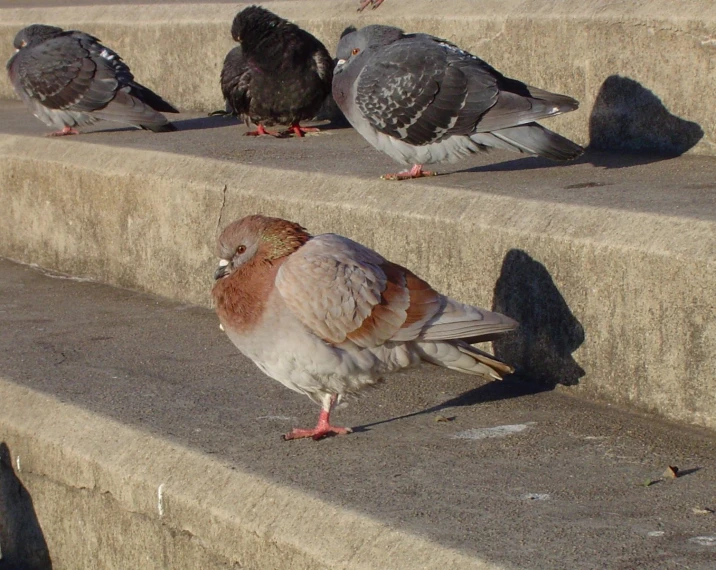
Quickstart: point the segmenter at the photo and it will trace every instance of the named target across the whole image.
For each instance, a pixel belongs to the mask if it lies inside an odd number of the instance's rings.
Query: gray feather
[[[538,125],[533,121],[577,109],[579,103],[570,97],[552,93],[504,76],[484,61],[448,42],[425,34],[405,34],[399,29],[386,26],[368,26],[346,35],[339,42],[337,57],[344,62],[336,67],[333,84],[334,99],[352,125],[373,145],[401,163],[425,164],[444,161],[453,162],[473,152],[494,147],[542,156],[555,160],[568,160],[583,153],[582,147]]]

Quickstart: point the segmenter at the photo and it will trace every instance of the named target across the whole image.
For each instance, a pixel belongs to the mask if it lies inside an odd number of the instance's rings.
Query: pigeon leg
[[[328,436],[348,434],[353,431],[349,428],[339,427],[330,425],[329,419],[331,410],[338,396],[334,395],[328,395],[324,398],[323,407],[320,413],[318,422],[315,428],[311,429],[301,429],[297,428],[288,433],[283,436],[283,440],[290,440],[310,437],[316,441]]]
[[[282,132],[281,135],[288,135],[295,134],[298,138],[303,137],[307,133],[317,133],[321,132],[319,128],[313,127],[302,127],[297,123],[290,126],[288,130]]]
[[[377,8],[382,4],[384,0],[362,0],[361,4],[358,9],[357,12],[362,12],[368,5],[372,5],[372,9],[376,9]]]
[[[50,137],[55,137],[73,135],[78,135],[81,133],[75,129],[68,126],[65,126],[62,130],[46,134],[45,136]]]
[[[255,136],[268,135],[280,138],[282,135],[279,133],[272,132],[265,130],[264,125],[258,124],[256,131],[251,131],[247,132],[244,136]]]
[[[438,172],[430,171],[424,171],[421,164],[416,164],[409,170],[408,170],[393,174],[388,174],[381,176],[381,179],[386,180],[403,180],[423,177],[436,176]]]

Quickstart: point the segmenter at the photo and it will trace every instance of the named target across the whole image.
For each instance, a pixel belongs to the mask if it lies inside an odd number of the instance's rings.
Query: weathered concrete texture
[[[238,216],[259,212],[298,220],[314,233],[333,231],[355,238],[422,275],[437,288],[463,301],[499,309],[523,323],[519,334],[495,347],[500,355],[545,384],[576,384],[573,392],[624,404],[702,426],[716,427],[716,331],[713,288],[716,278],[716,212],[713,199],[716,162],[700,156],[645,164],[623,162],[598,154],[588,155],[583,162],[557,167],[531,158],[497,163],[491,161],[516,157],[500,152],[465,163],[469,170],[443,177],[393,185],[376,177],[391,162],[366,146],[353,130],[335,130],[303,140],[254,140],[237,136],[242,128],[221,120],[195,119],[180,123],[181,129],[197,125],[216,127],[157,136],[137,131],[96,133],[71,140],[50,140],[8,133],[0,139],[0,255],[192,303],[208,305],[214,262],[214,239],[220,229]],[[231,161],[190,156],[184,152],[216,154]],[[30,120],[24,132],[42,132],[42,126]]]
[[[126,568],[180,570],[240,568],[301,570],[382,569],[388,552],[395,568],[462,568],[480,570],[502,568],[397,530],[392,530],[364,516],[331,505],[304,494],[232,468],[203,455],[0,379],[0,437],[11,461],[2,466],[5,486],[22,486],[25,496],[34,498],[0,513],[4,523],[28,517],[36,521],[34,530],[43,558],[16,556],[20,568],[29,560],[39,570]],[[17,534],[6,536],[11,553],[14,549]],[[341,529],[340,534],[325,530]]]
[[[257,570],[336,569],[375,570],[536,568],[588,570],[598,567],[711,570],[714,552],[716,468],[713,431],[681,426],[565,396],[568,390],[539,391],[541,387],[516,379],[480,384],[474,377],[426,365],[388,378],[384,385],[335,412],[335,421],[355,428],[353,435],[321,441],[283,442],[278,435],[316,420],[317,406],[266,377],[234,348],[219,328],[213,312],[122,289],[81,282],[0,260],[0,535],[3,553],[32,552],[40,563],[49,557],[55,570],[246,568]],[[665,481],[662,474],[668,464],[680,467],[682,478]]]
[[[555,130],[582,143],[604,148],[716,155],[716,122],[711,103],[716,97],[716,4],[710,0],[650,0],[636,4],[601,1],[565,0],[486,0],[476,4],[471,0],[444,0],[437,10],[434,0],[387,1],[379,10],[356,15],[356,0],[291,0],[263,3],[267,7],[307,28],[334,50],[341,31],[349,24],[384,23],[443,36],[480,56],[502,72],[542,88],[574,96],[582,102],[580,110],[548,122]],[[222,107],[218,78],[224,55],[233,46],[229,31],[236,4],[136,5],[0,9],[0,57],[12,55],[11,39],[20,27],[37,21],[78,28],[97,35],[120,53],[131,66],[138,79],[184,110],[211,110]],[[0,78],[0,98],[13,96],[6,77]]]

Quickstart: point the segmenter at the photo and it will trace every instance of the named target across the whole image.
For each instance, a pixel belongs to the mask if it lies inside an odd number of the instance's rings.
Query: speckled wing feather
[[[421,34],[416,34],[389,45],[372,57],[360,74],[357,85],[356,104],[367,119],[380,132],[414,145],[421,145],[439,141],[446,136],[471,132],[483,113],[495,104],[498,93],[497,82],[490,67],[473,56],[446,42]]]
[[[356,103],[365,117],[380,132],[414,145],[434,143],[452,135],[469,135],[476,132],[490,132],[530,123],[536,120],[576,109],[579,103],[572,98],[538,89],[504,76],[482,60],[448,42],[423,34],[409,36],[382,49],[366,66],[358,78]]]
[[[307,327],[324,340],[336,344],[351,341],[360,347],[375,347],[387,342],[406,342],[416,340],[432,341],[478,337],[513,330],[515,322],[502,315],[459,303],[436,292],[424,281],[405,268],[390,262],[371,250],[346,238],[331,234],[323,234],[312,239],[289,257],[278,272],[276,286],[287,306]]]
[[[49,40],[38,46],[19,52],[15,63],[17,80],[21,89],[31,98],[38,100],[46,107],[53,109],[68,109],[87,112],[101,108],[112,100],[119,86],[130,82],[134,79],[128,68],[114,52],[96,43],[96,39],[85,34],[63,36]]]

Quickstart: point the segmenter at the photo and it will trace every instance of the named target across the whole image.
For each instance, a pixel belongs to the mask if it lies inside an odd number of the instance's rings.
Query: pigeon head
[[[232,38],[236,41],[242,44],[244,51],[256,48],[265,40],[274,36],[278,28],[295,26],[270,11],[258,6],[249,6],[237,14],[233,21],[231,30]]]
[[[15,37],[13,44],[15,49],[19,50],[25,47],[31,47],[42,43],[48,40],[61,35],[65,33],[62,28],[38,24],[33,24],[21,30]]]
[[[336,69],[334,73],[338,73],[352,64],[362,59],[363,55],[371,49],[386,46],[400,39],[404,34],[402,30],[395,27],[380,25],[371,25],[343,35],[339,42],[337,49],[337,60]]]
[[[233,222],[224,229],[218,240],[219,266],[215,273],[216,280],[227,277],[251,261],[269,263],[291,254],[309,240],[311,236],[305,229],[298,224],[281,219],[256,215],[252,215]]]

